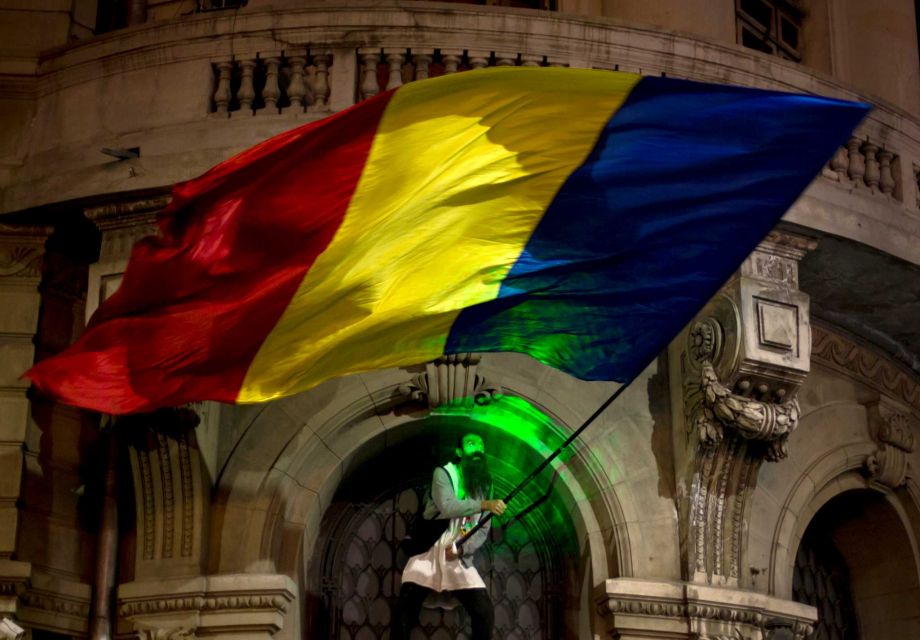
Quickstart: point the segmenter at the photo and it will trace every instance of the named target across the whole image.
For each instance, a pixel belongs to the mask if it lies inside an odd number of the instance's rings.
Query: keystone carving
[[[867,457],[865,465],[871,481],[893,490],[905,484],[912,477],[912,469],[907,456],[914,450],[915,438],[913,431],[912,419],[906,410],[886,400],[882,400],[869,407],[869,420],[870,432],[878,445],[877,451]]]
[[[426,371],[415,376],[409,382],[399,386],[398,393],[404,400],[426,404],[430,408],[442,406],[462,406],[468,404],[487,405],[502,397],[501,387],[492,384],[476,370],[482,356],[477,354],[463,353],[446,355],[426,365]]]

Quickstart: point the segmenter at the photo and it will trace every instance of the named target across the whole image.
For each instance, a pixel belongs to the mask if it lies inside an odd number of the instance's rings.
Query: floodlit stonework
[[[435,75],[506,65],[600,68],[870,101],[876,107],[739,271],[581,440],[513,506],[535,505],[497,529],[482,568],[496,605],[498,638],[826,639],[920,638],[920,72],[914,2],[907,0],[568,0],[521,2],[360,1],[0,0],[0,619],[0,636],[121,638],[384,638],[401,563],[395,546],[435,461],[444,457],[463,428],[493,429],[493,414],[561,439],[580,425],[617,385],[581,382],[517,354],[472,354],[328,381],[312,391],[263,405],[232,406],[204,403],[114,421],[47,401],[19,377],[34,361],[57,353],[78,336],[92,312],[118,287],[133,242],[151,232],[173,185],[272,135],[323,117],[389,88]],[[498,489],[549,453],[550,447],[495,428],[488,442]],[[456,638],[464,620],[429,610],[418,638]],[[766,11],[773,25],[752,39]]]

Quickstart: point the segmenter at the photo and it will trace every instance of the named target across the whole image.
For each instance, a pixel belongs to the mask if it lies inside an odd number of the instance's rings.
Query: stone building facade
[[[520,500],[479,560],[497,606],[498,638],[907,639],[920,637],[920,192],[920,87],[916,3],[906,0],[567,0],[520,2],[229,0],[0,0],[0,616],[3,635],[20,628],[33,637],[242,637],[383,639],[402,561],[396,543],[433,467],[465,428],[487,433],[497,485],[504,489],[592,413],[616,385],[580,382],[517,354],[473,354],[330,381],[307,393],[263,405],[231,406],[204,403],[116,421],[51,402],[30,390],[21,375],[34,361],[58,352],[79,334],[91,312],[117,287],[133,242],[153,229],[171,186],[280,131],[314,120],[389,88],[429,76],[497,65],[554,65],[620,70],[869,101],[876,107],[734,277],[563,459]],[[425,611],[418,638],[463,637],[462,614]],[[543,436],[525,440],[509,423]]]

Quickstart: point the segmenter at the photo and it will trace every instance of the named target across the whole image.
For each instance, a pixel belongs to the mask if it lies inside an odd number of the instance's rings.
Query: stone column
[[[19,501],[22,495],[25,459],[24,454],[29,446],[30,404],[26,394],[30,382],[19,377],[34,363],[34,338],[38,330],[40,300],[39,287],[45,243],[51,229],[43,227],[13,227],[0,224],[0,617],[16,618],[21,596],[25,591],[31,575],[30,563],[15,560],[20,522]]]

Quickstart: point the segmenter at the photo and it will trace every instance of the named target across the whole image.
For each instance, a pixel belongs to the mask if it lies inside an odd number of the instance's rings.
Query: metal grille
[[[829,540],[821,540],[815,535],[806,535],[797,551],[793,580],[793,600],[817,607],[819,619],[809,640],[858,640],[858,629],[853,614],[853,606],[849,591],[849,580],[843,559],[832,546]]]
[[[340,518],[327,548],[322,581],[329,620],[328,637],[340,640],[372,640],[388,638],[391,615],[397,599],[401,573],[407,559],[398,548],[407,526],[420,507],[425,487],[412,486],[396,490],[375,503],[356,506]],[[475,563],[488,588],[495,607],[495,637],[512,640],[542,640],[561,637],[557,631],[561,622],[562,577],[540,531],[525,521],[519,521],[506,528],[493,527],[489,543],[476,554]],[[470,634],[469,620],[464,610],[459,606],[451,610],[423,608],[419,624],[412,633],[411,640],[437,640],[468,639]]]

